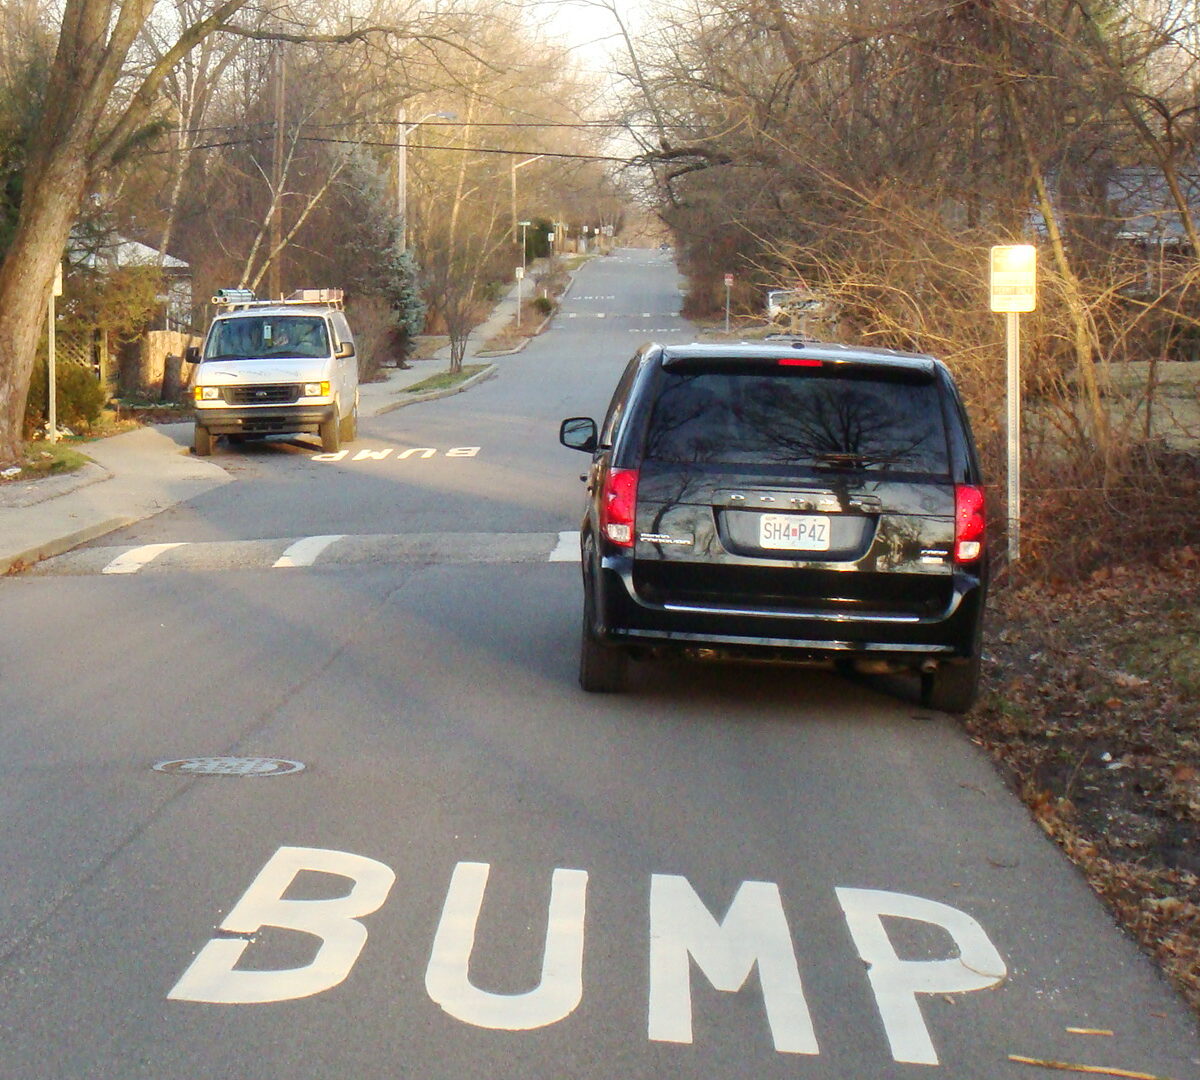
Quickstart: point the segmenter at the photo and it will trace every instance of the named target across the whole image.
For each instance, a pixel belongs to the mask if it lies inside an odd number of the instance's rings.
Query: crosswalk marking
[[[101,572],[105,574],[128,574],[138,572],[164,552],[171,549],[184,546],[183,542],[177,543],[164,543],[145,545],[132,549],[115,558],[104,567]]]
[[[566,319],[586,318],[605,319],[611,314],[616,318],[628,318],[632,319],[641,318],[645,319],[656,318],[676,318],[674,313],[654,313],[646,312],[624,315],[607,312],[576,312],[572,311],[564,313]]]

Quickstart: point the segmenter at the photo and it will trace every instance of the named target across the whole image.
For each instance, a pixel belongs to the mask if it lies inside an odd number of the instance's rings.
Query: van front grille
[[[229,386],[224,388],[224,397],[227,404],[236,405],[255,405],[288,404],[296,402],[300,395],[300,386],[295,384],[259,384],[244,386]]]

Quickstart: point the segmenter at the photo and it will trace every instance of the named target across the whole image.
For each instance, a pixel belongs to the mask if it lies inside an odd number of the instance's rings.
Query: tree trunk
[[[85,192],[87,175],[83,154],[66,149],[52,157],[36,183],[26,188],[17,230],[0,268],[0,466],[17,461],[21,453],[25,404],[38,341],[57,264],[62,259],[70,230]]]

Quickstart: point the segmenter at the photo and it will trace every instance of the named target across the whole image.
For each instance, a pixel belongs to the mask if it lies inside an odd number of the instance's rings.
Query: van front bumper
[[[335,406],[331,402],[322,404],[252,407],[195,408],[194,420],[214,435],[298,433],[318,433],[322,423],[332,420],[335,415]]]

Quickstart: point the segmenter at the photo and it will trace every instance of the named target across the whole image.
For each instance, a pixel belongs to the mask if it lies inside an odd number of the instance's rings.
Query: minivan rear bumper
[[[949,601],[942,611],[922,615],[893,612],[806,610],[800,605],[785,611],[775,608],[764,610],[743,603],[736,606],[676,602],[652,603],[639,596],[633,583],[633,559],[612,555],[602,558],[597,581],[598,634],[609,641],[652,646],[763,648],[796,652],[796,659],[832,659],[854,653],[888,654],[917,661],[924,657],[968,657],[977,649],[986,588],[984,578],[956,568]]]
[[[332,419],[336,413],[333,403],[324,404],[273,406],[208,408],[195,410],[195,421],[215,435],[293,433],[318,433],[321,424]]]

